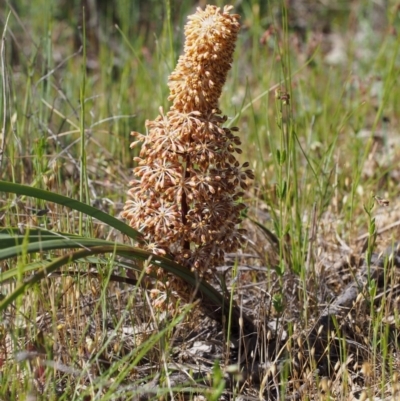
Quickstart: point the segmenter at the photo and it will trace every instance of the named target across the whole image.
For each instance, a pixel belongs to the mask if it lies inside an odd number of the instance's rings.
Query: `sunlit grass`
[[[303,34],[294,28],[295,10],[284,9],[280,1],[268,2],[249,0],[240,3],[237,11],[241,16],[242,29],[236,49],[234,62],[221,98],[221,108],[228,116],[228,124],[238,126],[243,145],[242,161],[250,160],[256,175],[254,186],[245,196],[249,215],[273,233],[280,245],[271,251],[254,227],[245,222],[249,239],[260,258],[253,264],[271,269],[263,277],[274,317],[282,320],[292,313],[287,302],[294,293],[300,313],[295,318],[305,327],[311,327],[322,307],[339,288],[321,281],[331,277],[327,272],[336,260],[350,258],[349,248],[358,257],[371,255],[375,241],[380,251],[397,241],[396,227],[375,238],[375,233],[397,220],[399,144],[398,137],[400,88],[397,84],[399,60],[399,17],[394,4],[390,4],[385,14],[387,22],[381,30],[372,28],[373,2],[333,2],[330,11],[317,6]],[[166,81],[181,51],[185,18],[194,11],[192,1],[150,1],[148,5],[122,0],[112,9],[98,10],[99,27],[86,26],[85,55],[83,51],[80,1],[66,2],[35,0],[26,4],[15,0],[13,8],[3,7],[0,16],[4,24],[10,11],[2,63],[0,114],[6,140],[0,174],[0,179],[47,190],[89,203],[118,218],[130,180],[134,153],[129,147],[131,131],[145,132],[145,120],[156,118],[160,106],[168,107]],[[60,308],[72,317],[65,323],[72,331],[80,298],[98,299],[91,310],[98,321],[96,328],[105,348],[106,327],[99,328],[110,314],[117,328],[131,323],[136,317],[124,315],[128,307],[137,308],[137,294],[129,294],[115,301],[119,289],[107,285],[111,268],[107,263],[98,289],[89,278],[43,282],[17,301],[20,311],[11,315],[25,322],[24,330],[34,339],[41,332],[35,317],[49,313],[54,341],[61,341],[70,352],[64,361],[79,361],[86,346],[88,327],[81,327],[77,344],[60,337],[69,331],[57,324]],[[387,350],[398,336],[399,316],[392,308],[396,280],[391,270],[385,273],[385,290],[380,306],[376,308],[375,282],[371,279],[365,293],[366,345],[371,351],[371,362],[376,366],[364,382],[385,394],[395,372],[393,356]],[[0,226],[41,227],[69,233],[88,233],[99,238],[116,239],[116,234],[61,207],[42,200],[1,193],[0,198]],[[115,389],[110,382],[127,380],[152,347],[152,340],[159,346],[149,359],[165,366],[172,351],[162,352],[161,346],[171,338],[172,327],[183,317],[176,316],[160,335],[131,350],[108,370],[102,367],[92,390],[77,390],[75,377],[64,386],[71,399],[81,399],[85,394],[96,399],[105,385],[110,400]],[[28,364],[25,360],[19,367],[11,363],[1,375],[0,394],[16,397],[21,389],[6,377],[17,377],[22,380],[25,395],[33,389]],[[146,318],[155,321],[149,300],[143,295]],[[101,359],[103,348],[93,345],[93,360]],[[29,256],[23,254],[14,268],[32,262]],[[373,196],[388,200],[389,208],[373,202]],[[78,263],[75,268],[87,272],[91,263]],[[248,274],[249,281],[262,281],[260,274]],[[25,349],[21,339],[15,335],[15,348]],[[295,376],[288,366],[281,377]],[[329,35],[320,27],[330,22]],[[86,375],[84,366],[76,366],[77,372]],[[149,382],[157,373],[148,371]],[[46,345],[49,359],[52,345]],[[57,390],[46,387],[49,395]],[[22,274],[13,286],[22,281]]]

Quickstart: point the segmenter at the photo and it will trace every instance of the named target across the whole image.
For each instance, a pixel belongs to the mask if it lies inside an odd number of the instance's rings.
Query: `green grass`
[[[224,276],[230,297],[240,303],[245,298],[244,308],[254,319],[283,322],[294,354],[279,354],[285,360],[269,360],[259,382],[240,382],[238,373],[226,387],[235,397],[245,390],[272,398],[277,386],[282,399],[298,390],[295,383],[311,383],[300,399],[349,399],[349,393],[386,396],[399,385],[394,375],[399,366],[398,268],[385,264],[383,284],[368,276],[366,287],[351,310],[352,318],[339,319],[332,331],[340,340],[341,371],[318,376],[295,370],[294,355],[301,353],[310,366],[314,344],[308,337],[323,309],[357,274],[357,261],[398,241],[398,226],[379,232],[397,221],[400,148],[398,138],[400,88],[397,84],[400,64],[399,17],[395,2],[389,2],[381,29],[371,27],[376,10],[373,1],[333,1],[328,8],[317,2],[312,12],[299,18],[295,8],[284,9],[281,1],[246,0],[238,5],[242,26],[231,71],[219,105],[230,124],[239,127],[243,150],[242,161],[250,161],[257,177],[246,195],[249,216],[265,228],[265,234],[247,219],[249,245],[245,252],[253,255],[248,260],[239,255],[232,263],[236,268]],[[0,172],[0,179],[64,195],[118,217],[126,197],[135,153],[129,148],[131,131],[145,132],[145,120],[157,117],[159,107],[169,108],[167,80],[182,49],[185,18],[194,11],[192,1],[138,2],[122,0],[98,10],[99,27],[82,26],[80,2],[32,0],[29,4],[18,0],[0,10],[4,39],[1,57],[0,117],[4,150]],[[86,210],[12,192],[0,192],[0,227],[18,227],[26,237],[18,257],[1,264],[1,292],[5,298],[14,290],[24,288],[19,297],[0,313],[0,399],[24,399],[39,390],[49,399],[129,399],[145,391],[143,384],[161,383],[151,395],[156,398],[201,393],[212,401],[224,385],[220,370],[229,369],[228,346],[219,362],[211,361],[212,377],[205,386],[188,367],[184,373],[193,378],[183,385],[173,383],[173,364],[180,342],[201,321],[196,300],[167,319],[152,309],[149,293],[136,283],[146,282],[145,274],[135,273],[136,285],[116,282],[112,275],[124,275],[124,269],[140,271],[132,260],[117,259],[116,254],[69,263],[75,275],[51,277],[24,287],[31,271],[43,267],[43,262],[66,254],[49,248],[30,255],[27,226],[133,245],[108,220],[103,224],[80,213]],[[356,367],[354,349],[350,348],[341,325],[346,321],[355,334],[363,360]],[[269,336],[279,335],[278,331],[264,326],[258,359],[265,363]],[[298,19],[306,24],[303,37],[294,29]],[[386,208],[373,200],[375,195],[390,201]],[[37,351],[47,363],[40,365],[40,359],[22,352]],[[243,264],[251,266],[252,270],[233,274]],[[331,38],[340,54],[332,58]],[[331,380],[326,391],[321,394],[325,377]],[[332,37],[322,32],[329,23]],[[89,8],[87,15],[97,17]]]

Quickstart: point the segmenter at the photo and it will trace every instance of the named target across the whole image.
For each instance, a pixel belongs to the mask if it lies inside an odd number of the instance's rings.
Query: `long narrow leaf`
[[[80,250],[61,257],[47,264],[33,276],[21,285],[7,298],[0,305],[0,310],[8,305],[12,302],[28,288],[42,279],[47,275],[50,274],[66,264],[92,255],[104,253],[115,253],[130,259],[138,259],[144,261],[151,259],[151,263],[155,264],[178,277],[179,277],[195,288],[199,285],[203,287],[204,292],[207,293],[208,297],[215,302],[220,303],[221,295],[215,289],[205,282],[199,282],[193,273],[172,261],[165,258],[154,255],[147,251],[141,249],[123,245],[117,246],[100,246],[89,249]]]
[[[11,227],[9,228],[0,228],[0,250],[4,250],[4,249],[25,243],[42,242],[50,241],[58,239],[70,240],[76,242],[88,238],[77,235],[65,233],[54,232],[46,230],[36,229],[27,229],[30,231],[22,232],[17,228]]]
[[[269,229],[260,223],[256,220],[252,218],[250,218],[248,219],[261,229],[264,234],[271,243],[272,244],[278,247],[279,247],[279,240],[276,236],[276,235],[272,233]]]
[[[196,290],[197,298],[201,299],[203,305],[214,319],[221,320],[216,317],[223,312],[227,316],[230,309],[229,300],[222,295],[209,284],[199,279],[193,272],[166,258],[155,255],[145,250],[125,245],[109,245],[107,246],[99,246],[88,249],[80,250],[61,257],[49,263],[44,262],[44,266],[35,274],[17,288],[7,297],[0,304],[0,310],[3,310],[14,301],[28,289],[51,273],[56,271],[63,266],[74,261],[93,255],[105,253],[114,253],[125,258],[133,260],[151,261],[151,263],[160,267],[187,282],[192,288]],[[255,330],[254,323],[246,315],[242,314],[239,308],[235,307],[232,310],[233,317],[231,330],[238,335],[241,333],[253,333]],[[16,269],[13,269],[16,275]]]
[[[86,214],[118,230],[122,233],[133,239],[140,240],[141,234],[126,224],[110,215],[103,212],[91,206],[76,200],[55,193],[19,184],[12,183],[10,182],[0,181],[0,192],[5,192],[37,198],[65,206],[72,209]]]
[[[75,240],[71,239],[60,239],[36,242],[8,247],[2,250],[2,243],[0,239],[0,261],[3,260],[19,256],[24,253],[28,254],[38,252],[46,252],[52,250],[60,249],[83,248],[88,248],[96,246],[111,245],[116,245],[113,242],[99,239],[91,238],[88,239],[84,238],[80,238]]]

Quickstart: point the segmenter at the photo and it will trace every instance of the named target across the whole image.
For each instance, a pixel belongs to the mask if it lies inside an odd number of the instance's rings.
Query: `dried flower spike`
[[[180,57],[176,68],[169,78],[169,86],[171,94],[168,99],[173,101],[173,108],[184,113],[199,110],[206,115],[218,107],[218,101],[229,70],[231,66],[235,44],[240,25],[238,21],[239,16],[230,14],[231,6],[225,6],[223,10],[214,6],[208,5],[204,11],[198,9],[196,13],[189,17],[189,22],[185,28],[186,40],[184,50],[184,54]]]
[[[247,163],[241,165],[233,154],[240,153],[240,139],[236,134],[237,128],[223,128],[226,119],[218,108],[218,101],[232,61],[232,57],[239,28],[238,15],[228,13],[232,9],[228,5],[222,9],[208,5],[204,11],[200,9],[190,18],[185,30],[186,40],[183,54],[169,80],[171,109],[166,113],[160,108],[160,114],[155,120],[146,122],[147,135],[132,133],[135,137],[132,147],[142,143],[139,157],[135,158],[138,166],[134,169],[135,179],[131,184],[130,198],[125,205],[123,216],[128,219],[131,226],[143,232],[149,250],[160,255],[167,255],[203,276],[213,272],[216,266],[224,262],[224,253],[236,251],[242,244],[243,230],[236,229],[245,205],[238,201],[247,187],[247,180],[255,178]]]

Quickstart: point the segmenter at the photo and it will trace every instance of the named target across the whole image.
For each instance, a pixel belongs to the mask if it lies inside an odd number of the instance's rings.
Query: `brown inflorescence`
[[[204,11],[200,9],[190,17],[185,29],[186,38],[184,52],[169,79],[171,109],[166,114],[160,108],[160,114],[155,120],[146,122],[147,134],[133,133],[135,140],[130,147],[142,144],[139,157],[134,158],[138,165],[134,170],[135,179],[132,183],[129,192],[130,199],[126,202],[123,215],[132,227],[142,232],[146,241],[146,248],[159,255],[165,255],[205,276],[214,271],[216,267],[224,262],[224,253],[236,251],[242,244],[244,231],[236,227],[241,221],[240,217],[245,205],[239,201],[247,187],[247,181],[254,178],[248,163],[240,164],[233,154],[240,153],[240,140],[236,133],[238,128],[224,128],[226,118],[218,108],[218,101],[229,70],[239,28],[238,15],[230,14],[231,7],[218,8],[208,5]]]

